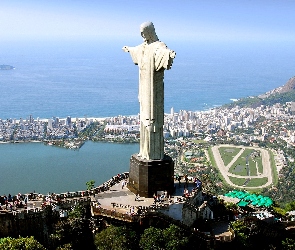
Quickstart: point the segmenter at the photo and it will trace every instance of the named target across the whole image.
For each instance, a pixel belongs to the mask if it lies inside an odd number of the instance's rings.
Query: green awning
[[[242,200],[238,203],[237,204],[238,206],[243,207],[247,206],[248,204],[248,202]]]
[[[272,199],[270,197],[261,195],[262,194],[257,195],[255,194],[251,194],[245,191],[242,191],[234,190],[225,194],[225,196],[233,198],[239,198],[240,200],[240,201],[237,205],[241,206],[242,207],[248,205],[250,201],[250,203],[255,206],[264,206],[268,207],[272,205],[273,203]]]

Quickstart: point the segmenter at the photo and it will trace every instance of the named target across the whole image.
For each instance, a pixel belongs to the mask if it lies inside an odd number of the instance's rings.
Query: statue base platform
[[[137,195],[138,194],[142,197],[150,198],[159,191],[167,191],[167,195],[172,195],[174,191],[174,163],[171,157],[165,155],[163,160],[149,160],[143,159],[135,154],[131,156],[130,162],[129,181],[127,185],[130,191]]]

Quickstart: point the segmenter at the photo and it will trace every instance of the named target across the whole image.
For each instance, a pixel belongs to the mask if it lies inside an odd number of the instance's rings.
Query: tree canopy
[[[0,239],[0,250],[47,250],[36,240],[35,240],[33,236],[29,237],[25,237],[13,238],[9,237],[3,238]]]
[[[138,249],[138,241],[136,233],[132,230],[122,226],[118,227],[112,225],[107,228],[103,230],[95,235],[94,243],[98,250],[108,250],[110,249],[115,250],[127,250]]]

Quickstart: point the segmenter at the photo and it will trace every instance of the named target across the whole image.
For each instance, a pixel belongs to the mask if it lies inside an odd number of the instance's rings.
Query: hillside
[[[295,76],[294,76],[287,81],[285,85],[282,86],[255,97],[248,97],[239,99],[239,100],[229,104],[224,105],[223,107],[227,107],[231,108],[235,106],[246,107],[250,107],[254,108],[259,106],[262,105],[273,105],[276,103],[283,103],[288,102],[295,101]]]

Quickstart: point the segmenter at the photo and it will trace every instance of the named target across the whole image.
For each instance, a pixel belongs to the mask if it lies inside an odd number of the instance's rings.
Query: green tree
[[[174,225],[169,225],[171,226],[163,230],[163,234],[165,243],[165,249],[174,250],[178,250],[185,249],[188,247],[189,241],[188,237],[186,237],[184,231],[180,228]]]
[[[103,230],[95,235],[94,243],[97,249],[102,250],[127,250],[138,249],[138,241],[136,233],[132,230],[126,227],[121,226],[117,227],[112,225],[107,228]]]
[[[87,190],[90,190],[94,188],[95,181],[93,180],[89,180],[91,181],[86,182]]]
[[[25,237],[13,238],[9,237],[3,238],[0,239],[0,250],[47,250],[36,240],[35,240],[33,236],[29,237]]]
[[[72,219],[80,219],[86,216],[86,207],[81,204],[79,204],[75,206],[69,213],[69,218]]]
[[[237,245],[238,246],[242,248],[240,249],[248,249],[249,246],[250,248],[249,239],[249,235],[248,237],[249,231],[244,221],[245,220],[238,220],[232,223],[233,230],[234,230],[236,235],[235,242]]]
[[[55,224],[54,229],[54,233],[50,235],[50,237],[56,247],[58,246],[62,249],[93,249],[94,247],[90,221],[88,211],[85,206],[81,205],[77,205],[73,210],[69,212],[69,216],[66,219],[62,220]]]
[[[58,246],[56,250],[73,250],[72,244],[70,243],[68,243],[61,246]]]
[[[168,228],[162,229],[152,227],[145,229],[143,234],[141,235],[140,242],[140,247],[145,250],[163,249],[168,250],[177,250],[186,249],[190,248],[189,242],[190,243],[189,237],[187,237],[185,231],[181,229],[181,228],[177,226],[172,224]]]
[[[140,242],[140,247],[145,250],[158,250],[165,249],[165,241],[162,235],[162,230],[154,227],[150,227],[146,229],[145,229],[143,234],[141,235]]]
[[[294,239],[286,238],[286,239],[282,241],[282,249],[285,250],[294,250],[295,248],[295,241]]]
[[[238,209],[238,205],[234,203],[230,202],[226,202],[225,204],[225,208],[230,211],[234,211]]]
[[[273,206],[273,213],[274,213],[276,217],[282,218],[286,216],[286,212],[285,209],[282,208],[277,206]]]
[[[293,202],[287,203],[285,207],[286,211],[290,211],[295,210],[295,201],[291,201]]]

